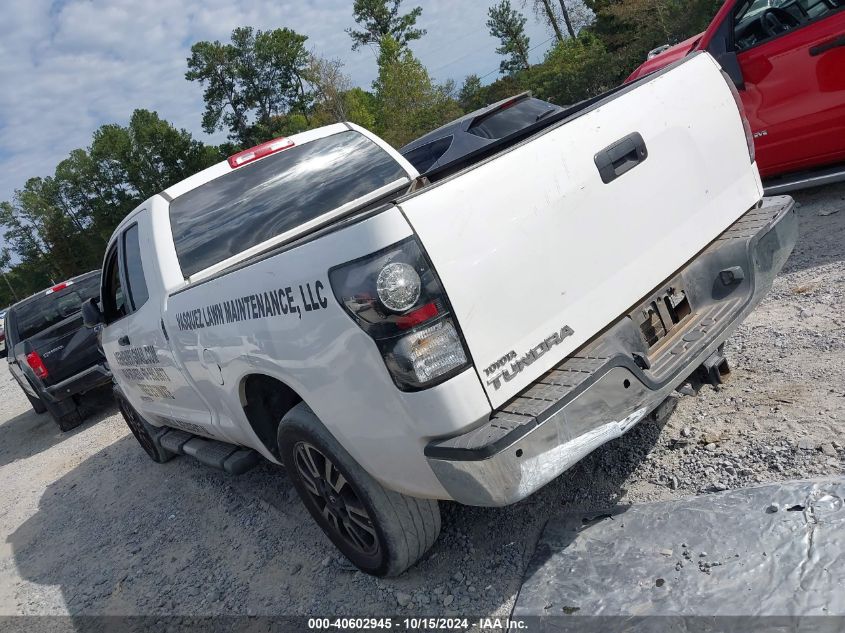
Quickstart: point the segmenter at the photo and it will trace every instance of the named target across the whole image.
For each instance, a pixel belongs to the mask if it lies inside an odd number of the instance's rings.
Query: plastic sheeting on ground
[[[845,631],[845,477],[823,480],[788,482],[673,501],[617,507],[600,514],[562,516],[549,520],[525,576],[512,616],[545,616],[545,630],[816,630]],[[843,616],[836,619],[806,616]],[[657,618],[653,616],[682,616],[674,618]]]

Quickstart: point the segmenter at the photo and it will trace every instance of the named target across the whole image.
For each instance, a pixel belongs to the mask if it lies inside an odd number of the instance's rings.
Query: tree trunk
[[[563,17],[569,34],[573,38],[577,36],[574,30],[568,8],[566,7],[565,0],[558,0],[561,7]]]
[[[562,41],[563,37],[562,33],[551,5],[550,0],[540,0],[543,6],[543,10],[546,16],[548,22],[552,27],[555,33],[555,35],[558,41]],[[561,0],[561,4],[563,4],[563,0]]]

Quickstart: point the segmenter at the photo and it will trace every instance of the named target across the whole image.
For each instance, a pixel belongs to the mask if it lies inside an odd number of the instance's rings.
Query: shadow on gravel
[[[0,466],[38,454],[84,429],[114,414],[115,408],[110,386],[85,395],[81,406],[85,418],[81,425],[67,432],[61,432],[49,413],[37,414],[30,408],[0,425]]]
[[[801,206],[797,210],[800,223],[798,241],[792,255],[785,266],[782,274],[806,269],[841,261],[845,258],[845,183],[820,188],[794,192],[793,197]]]
[[[442,537],[423,561],[398,578],[377,580],[350,569],[308,516],[283,470],[266,463],[238,478],[216,471],[182,456],[159,466],[148,459],[130,434],[95,454],[45,488],[36,513],[7,538],[20,576],[35,584],[59,588],[70,615],[242,615],[325,614],[352,615],[442,614],[446,597],[452,613],[489,614],[502,609],[516,593],[545,522],[550,515],[612,505],[622,494],[626,479],[656,443],[664,423],[647,418],[625,436],[601,448],[576,467],[526,501],[507,508],[472,508],[444,503]],[[409,607],[397,607],[399,592],[414,596]]]

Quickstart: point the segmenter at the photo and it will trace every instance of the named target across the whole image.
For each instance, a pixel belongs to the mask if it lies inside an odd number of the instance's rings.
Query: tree
[[[496,49],[497,53],[508,57],[500,62],[500,73],[508,74],[529,68],[529,39],[524,30],[526,19],[523,15],[512,8],[509,0],[500,0],[500,2],[489,9],[487,25],[491,35],[501,41],[501,46]]]
[[[9,257],[0,256],[0,263],[10,264],[12,251],[18,260],[5,275],[17,294],[24,296],[41,289],[51,282],[92,270],[101,264],[106,243],[118,223],[143,200],[223,158],[220,151],[195,140],[184,130],[179,130],[153,112],[137,109],[132,115],[128,126],[113,124],[103,125],[95,132],[89,148],[75,150],[57,166],[53,177],[29,178],[10,201],[0,203],[0,224]],[[0,286],[0,297],[7,297]]]
[[[245,146],[266,140],[265,136],[278,126],[274,121],[293,112],[301,114],[307,119],[311,95],[304,89],[309,57],[304,45],[307,37],[285,28],[268,31],[255,30],[251,27],[239,27],[233,31],[230,44],[202,41],[192,46],[185,77],[190,81],[198,81],[205,89],[203,96],[206,106],[202,122],[204,130],[209,133],[224,129],[229,129],[231,139]]]
[[[416,7],[406,14],[400,16],[399,11],[402,0],[355,0],[353,7],[353,17],[356,23],[364,28],[359,32],[351,28],[345,29],[353,41],[352,50],[357,51],[362,45],[379,44],[388,36],[397,43],[399,52],[406,49],[409,42],[419,39],[426,34],[426,30],[415,28],[415,24],[422,12],[422,7]]]
[[[552,28],[558,41],[562,41],[563,37],[562,32],[558,23],[556,14],[551,4],[551,0],[531,0],[534,10],[537,15],[542,17],[545,22]],[[522,6],[525,7],[528,0],[523,0]]]
[[[392,145],[399,147],[439,126],[460,116],[461,110],[451,94],[453,85],[434,86],[425,68],[407,49],[400,53],[400,44],[387,35],[380,44],[379,74],[373,85],[376,99],[376,132]]]
[[[566,4],[565,0],[559,0],[562,15],[568,32],[570,37],[574,38],[576,36],[576,32],[573,26],[573,21],[570,14],[570,11]]]
[[[535,65],[532,70],[529,86],[533,93],[540,98],[562,105],[572,104],[587,98],[603,93],[616,85],[614,60],[598,37],[586,31],[582,31],[574,38],[568,38],[558,44],[548,52],[543,63]]]
[[[465,78],[464,82],[458,94],[458,101],[462,109],[467,112],[477,110],[485,105],[482,93],[482,86],[480,78],[475,74],[471,74]]]
[[[596,16],[590,28],[602,41],[614,58],[613,66],[616,70],[616,78],[620,82],[635,68],[645,60],[648,51],[660,45],[677,43],[705,30],[720,5],[719,0],[585,0],[587,6]]]
[[[337,59],[330,59],[322,58],[312,54],[310,58],[307,73],[307,79],[313,90],[315,105],[321,124],[332,123],[347,120],[346,103],[343,96],[352,88],[351,80],[343,71],[343,62]]]

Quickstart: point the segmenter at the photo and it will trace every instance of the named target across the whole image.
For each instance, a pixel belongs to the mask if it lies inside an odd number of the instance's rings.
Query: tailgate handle
[[[845,47],[845,35],[842,35],[833,39],[818,45],[809,49],[810,56],[818,56],[829,50],[839,47]]]
[[[602,180],[606,184],[611,182],[623,174],[629,171],[647,159],[648,153],[644,140],[638,132],[634,132],[612,144],[595,155],[594,160]]]
[[[124,335],[125,336],[121,336],[118,340],[118,344],[121,346],[128,346],[130,345],[130,341],[128,336]]]

